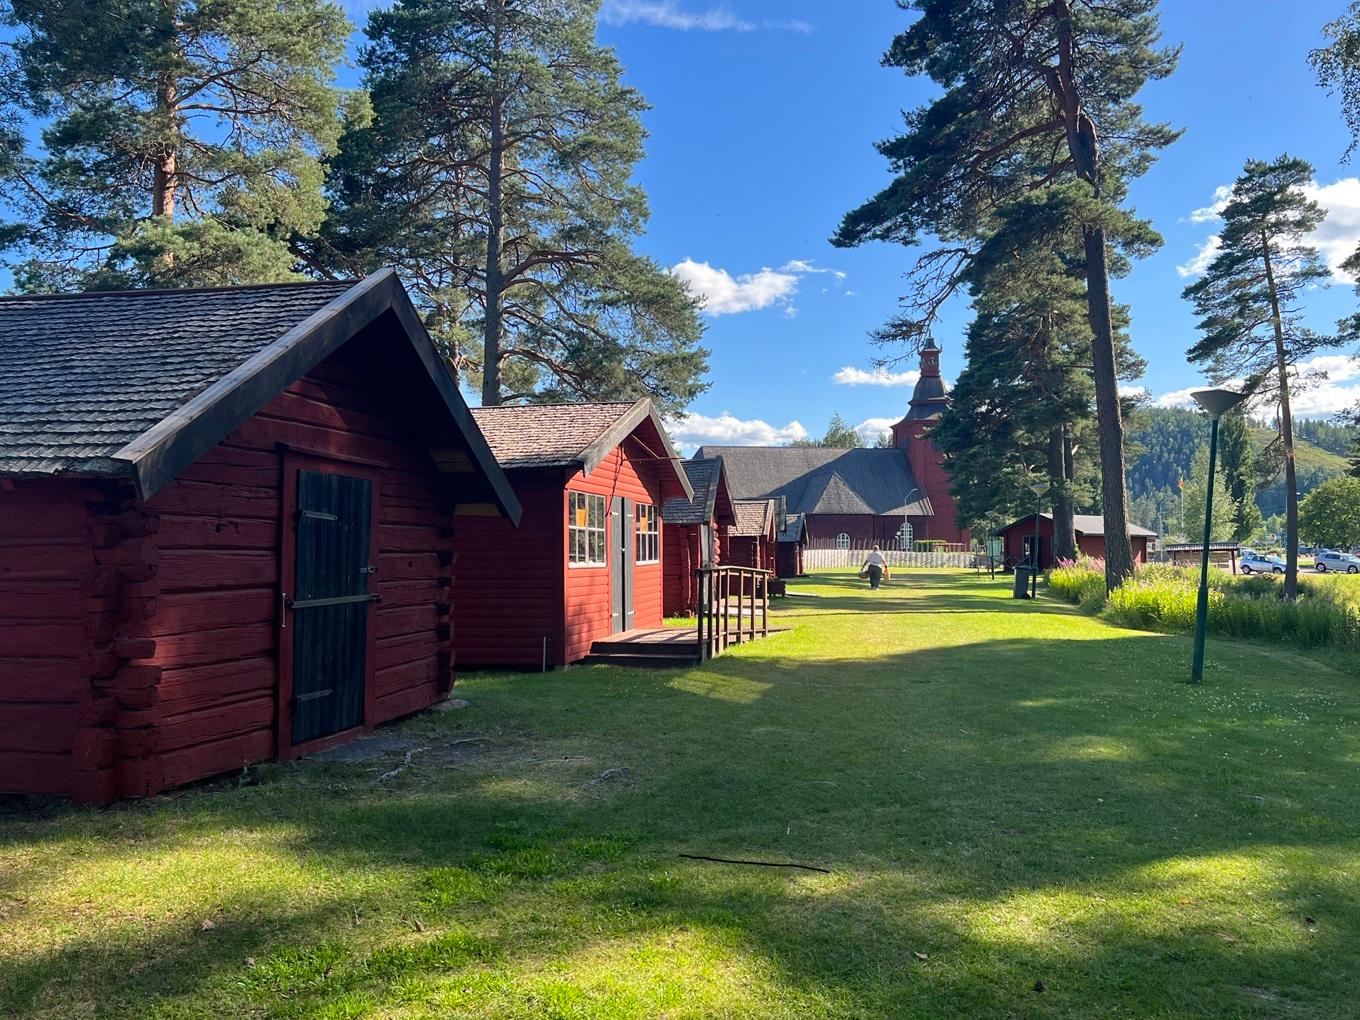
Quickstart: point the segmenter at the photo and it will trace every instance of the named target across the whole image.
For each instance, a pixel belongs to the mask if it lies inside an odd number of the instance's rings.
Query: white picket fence
[[[881,549],[882,554],[891,568],[974,568],[980,553],[961,549],[934,551],[924,551],[892,549]],[[858,570],[868,553],[868,548],[815,548],[809,547],[804,550],[804,570]]]

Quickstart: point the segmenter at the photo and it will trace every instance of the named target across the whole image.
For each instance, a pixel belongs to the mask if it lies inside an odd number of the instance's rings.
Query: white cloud
[[[915,385],[921,374],[916,369],[898,372],[889,372],[886,368],[879,367],[870,371],[850,366],[846,366],[837,371],[832,378],[833,382],[839,385],[855,386],[859,385],[882,386],[886,387]]]
[[[1232,192],[1232,185],[1221,185],[1215,189],[1213,203],[1206,207],[1192,211],[1189,217],[1190,222],[1196,223],[1211,222],[1220,219],[1223,211],[1231,198]]]
[[[785,317],[795,317],[798,312],[791,302],[798,290],[800,278],[812,274],[832,274],[838,282],[845,279],[845,274],[838,270],[819,267],[807,260],[793,259],[777,269],[766,267],[755,273],[734,275],[725,269],[687,258],[671,268],[670,272],[682,281],[691,294],[700,300],[704,311],[713,316],[742,313],[759,310],[778,304],[783,306]]]
[[[1215,234],[1202,244],[1193,258],[1187,262],[1176,267],[1180,277],[1185,278],[1197,277],[1203,274],[1221,249],[1222,245],[1221,238]]]
[[[1303,189],[1307,196],[1320,204],[1327,211],[1327,217],[1310,238],[1310,243],[1315,247],[1332,270],[1334,282],[1349,284],[1355,281],[1340,269],[1343,262],[1354,254],[1360,242],[1360,179],[1351,177],[1339,180],[1330,185],[1323,186],[1313,183]]]
[[[901,418],[888,418],[874,417],[866,420],[855,426],[855,430],[866,444],[871,446],[877,444],[881,437],[890,432],[891,428]]]
[[[780,271],[799,275],[808,274],[830,274],[837,280],[842,281],[846,279],[847,275],[844,271],[816,266],[812,261],[800,259],[792,259],[780,267]]]
[[[797,292],[798,275],[765,268],[756,273],[734,276],[724,269],[712,267],[709,263],[686,259],[670,269],[672,274],[678,277],[692,294],[700,300],[705,311],[714,316],[740,313],[763,309],[777,302],[785,302]]]
[[[1197,405],[1191,395],[1195,391],[1207,388],[1207,384],[1201,384],[1183,389],[1169,392],[1158,396],[1155,401],[1156,406],[1163,408],[1184,408],[1195,409]]]
[[[1311,182],[1302,189],[1305,195],[1322,206],[1327,217],[1308,239],[1308,243],[1320,254],[1332,272],[1332,282],[1342,284],[1354,284],[1354,280],[1341,270],[1341,264],[1360,248],[1360,178],[1347,177],[1327,185]],[[1193,258],[1176,268],[1182,278],[1201,276],[1221,247],[1221,240],[1216,234],[1201,244]],[[1218,221],[1231,196],[1231,186],[1220,186],[1215,190],[1213,203],[1190,214],[1190,222],[1205,223]]]
[[[1348,355],[1321,355],[1294,368],[1291,390],[1291,409],[1296,417],[1305,418],[1329,417],[1353,407],[1360,406],[1360,361]],[[1202,384],[1158,395],[1154,402],[1158,407],[1198,408],[1191,395],[1196,390],[1208,388],[1210,384]],[[1249,408],[1253,413],[1272,417],[1275,412],[1274,403],[1267,401],[1253,401]],[[1243,380],[1233,379],[1219,384],[1227,388],[1240,388]]]
[[[1146,387],[1141,385],[1135,385],[1121,384],[1118,388],[1118,393],[1120,397],[1135,398],[1145,398],[1149,395]]]
[[[655,27],[682,30],[751,32],[759,28],[807,33],[813,31],[809,22],[798,20],[764,20],[758,23],[744,19],[721,7],[714,7],[702,10],[687,9],[675,0],[605,0],[600,12],[600,20],[607,25],[645,24]]]
[[[666,425],[672,440],[684,448],[690,449],[703,445],[763,446],[784,445],[792,441],[809,437],[806,429],[797,419],[782,426],[776,426],[759,419],[743,420],[726,411],[715,417],[691,413],[680,419],[669,420]]]

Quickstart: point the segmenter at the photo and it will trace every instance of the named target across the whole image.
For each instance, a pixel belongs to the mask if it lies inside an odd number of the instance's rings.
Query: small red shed
[[[698,611],[698,569],[720,565],[727,545],[729,528],[736,522],[735,513],[721,458],[684,460],[683,468],[694,492],[693,499],[675,498],[667,500],[663,507],[665,614],[672,617],[692,615]]]
[[[650,399],[633,402],[511,406],[474,409],[473,414],[524,509],[519,530],[497,515],[460,526],[456,540],[458,595],[454,602],[454,646],[461,665],[540,669],[568,665],[587,657],[595,641],[637,629],[659,628],[663,621],[663,562],[665,546],[660,509],[669,498],[693,499],[693,490]]]
[[[1035,516],[1031,515],[1013,522],[995,532],[1004,542],[1003,559],[1008,566],[1028,561],[1035,534]],[[1074,515],[1077,543],[1080,554],[1101,560],[1105,559],[1104,521],[1100,515]],[[1040,570],[1046,570],[1053,566],[1053,524],[1051,514],[1040,514],[1039,529]],[[1157,539],[1157,533],[1130,522],[1129,528],[1135,564],[1148,563],[1149,543]]]
[[[736,522],[729,531],[727,565],[753,568],[773,571],[775,566],[778,523],[778,504],[776,500],[739,500],[734,501]]]
[[[0,299],[0,558],[0,790],[69,796],[82,804],[141,796],[273,757],[288,757],[333,744],[438,701],[452,682],[448,612],[453,523],[463,513],[518,518],[519,506],[395,274],[387,269],[361,282]]]
[[[807,543],[806,515],[802,514],[785,514],[784,525],[778,532],[776,538],[776,557],[775,566],[776,574],[780,579],[796,578],[804,575],[804,564],[803,553]]]

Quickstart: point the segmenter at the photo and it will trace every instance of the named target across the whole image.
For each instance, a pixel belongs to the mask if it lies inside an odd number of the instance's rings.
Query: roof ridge
[[[111,290],[99,290],[65,293],[37,294],[12,294],[0,295],[0,303],[28,301],[51,302],[67,300],[85,300],[115,297],[131,297],[251,291],[266,289],[281,289],[341,286],[347,289],[364,282],[363,277],[339,280],[305,280],[247,284],[173,288],[158,288]]]

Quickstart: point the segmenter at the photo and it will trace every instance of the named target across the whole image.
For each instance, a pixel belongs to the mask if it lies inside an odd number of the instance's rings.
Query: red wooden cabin
[[[682,466],[694,492],[693,499],[671,498],[663,505],[664,563],[664,613],[670,617],[694,615],[698,609],[698,569],[720,565],[728,539],[728,530],[735,522],[735,513],[721,458],[686,460]]]
[[[995,531],[995,535],[1003,539],[1003,562],[1008,566],[1028,562],[1035,533],[1035,518],[1032,514]],[[1104,521],[1100,515],[1073,515],[1079,554],[1103,560],[1105,556]],[[1039,561],[1041,570],[1046,570],[1053,566],[1053,525],[1051,513],[1039,516]],[[1149,543],[1157,539],[1157,533],[1130,522],[1129,529],[1134,561],[1138,564],[1148,563]]]
[[[664,544],[660,508],[669,497],[692,499],[693,491],[650,399],[637,402],[514,406],[475,409],[473,413],[524,509],[519,529],[494,516],[460,526],[455,543],[459,594],[454,603],[455,647],[460,664],[538,669],[568,665],[587,657],[595,641],[633,630],[662,626]]]
[[[0,299],[0,548],[0,789],[99,803],[144,795],[256,762],[329,746],[438,701],[452,682],[448,608],[454,516],[467,513],[518,516],[518,504],[394,273],[387,269],[362,282]]]
[[[777,577],[784,579],[800,577],[804,575],[804,562],[803,553],[807,543],[806,514],[786,514],[783,527],[777,532],[775,569]]]
[[[734,500],[736,522],[729,530],[728,551],[725,564],[773,571],[775,567],[779,504],[775,499],[762,500]]]

